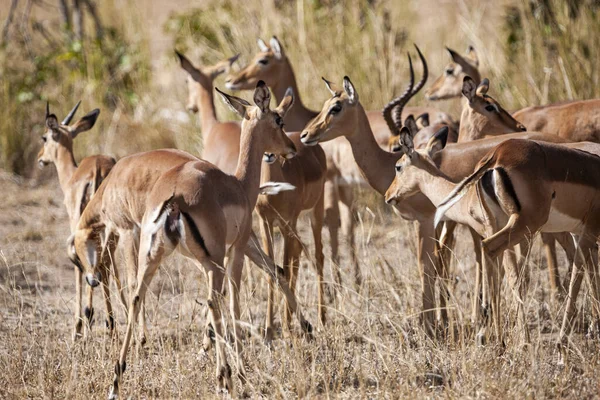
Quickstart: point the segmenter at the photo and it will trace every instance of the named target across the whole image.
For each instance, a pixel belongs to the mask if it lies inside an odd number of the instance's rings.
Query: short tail
[[[261,184],[260,188],[259,193],[265,195],[276,195],[284,191],[289,191],[297,189],[295,186],[289,183],[285,182],[266,182]]]
[[[470,188],[478,182],[489,169],[495,158],[495,152],[493,152],[485,159],[480,162],[480,166],[476,171],[459,183],[451,193],[438,205],[434,221],[434,227],[438,227],[437,226],[447,211],[459,201],[467,193]]]

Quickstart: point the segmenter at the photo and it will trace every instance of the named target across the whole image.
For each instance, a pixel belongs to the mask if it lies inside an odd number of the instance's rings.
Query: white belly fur
[[[552,207],[550,211],[549,217],[546,223],[542,226],[541,230],[544,232],[567,232],[578,233],[581,226],[581,221],[572,217],[562,213],[553,207]]]

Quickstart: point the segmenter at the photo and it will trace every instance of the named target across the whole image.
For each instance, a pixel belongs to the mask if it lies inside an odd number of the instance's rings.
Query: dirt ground
[[[247,263],[241,296],[242,320],[248,324],[248,336],[243,346],[248,382],[244,388],[236,377],[236,397],[265,398],[378,398],[453,397],[510,398],[592,398],[598,395],[600,378],[596,372],[600,364],[597,340],[580,333],[573,334],[572,352],[565,365],[560,364],[553,340],[560,326],[559,307],[550,300],[546,269],[541,268],[539,245],[534,247],[529,263],[532,273],[530,296],[525,304],[533,343],[521,346],[519,335],[510,331],[506,349],[496,345],[476,346],[471,331],[469,298],[473,280],[471,248],[462,232],[457,249],[450,312],[456,333],[453,340],[433,342],[425,336],[419,326],[420,292],[412,225],[399,219],[377,200],[369,207],[362,203],[356,231],[361,270],[365,278],[359,291],[355,290],[346,250],[342,249],[343,287],[332,288],[328,306],[326,327],[316,324],[316,276],[308,264],[301,269],[298,294],[305,313],[316,329],[313,341],[294,333],[290,339],[279,334],[271,348],[265,346],[260,335],[266,302],[267,284],[261,272]],[[99,293],[95,293],[95,319],[89,338],[71,342],[75,293],[72,268],[65,252],[65,241],[69,234],[62,194],[54,177],[39,185],[34,181],[20,181],[7,174],[0,174],[0,184],[4,193],[0,211],[0,398],[100,398],[107,395],[120,344],[107,335],[103,302]],[[145,348],[131,351],[122,386],[122,396],[138,398],[207,398],[215,396],[214,352],[205,353],[202,349],[206,291],[204,275],[179,255],[168,258],[154,281],[147,302],[150,336]],[[117,311],[119,336],[124,334],[125,311],[117,301],[113,284],[113,300]],[[589,320],[589,299],[585,291],[580,299],[582,320]],[[302,238],[311,249],[306,221],[302,221]],[[333,283],[329,260],[326,266],[326,280]],[[281,321],[283,309],[280,305],[276,321]],[[231,361],[234,355],[229,345],[227,355]],[[506,312],[507,320],[514,320],[513,313]],[[511,300],[506,307],[515,308]]]

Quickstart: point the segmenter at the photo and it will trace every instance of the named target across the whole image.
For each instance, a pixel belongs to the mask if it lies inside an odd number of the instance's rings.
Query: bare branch
[[[2,37],[0,43],[2,45],[3,45],[7,42],[9,35],[9,31],[14,15],[18,2],[18,0],[12,0],[8,16],[4,24],[2,32]]]

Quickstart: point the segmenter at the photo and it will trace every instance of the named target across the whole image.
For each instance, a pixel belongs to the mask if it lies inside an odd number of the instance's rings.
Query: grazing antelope
[[[240,146],[240,123],[236,121],[220,122],[217,118],[214,103],[214,97],[213,82],[215,78],[229,70],[231,66],[238,58],[239,54],[216,64],[212,66],[195,67],[184,55],[176,51],[181,66],[188,74],[187,80],[188,92],[188,103],[186,107],[189,111],[200,114],[203,143],[202,157],[220,168],[224,172],[233,174],[236,170]]]
[[[70,232],[74,233],[80,216],[101,183],[108,174],[116,162],[114,158],[100,155],[90,156],[83,159],[77,165],[73,152],[73,140],[82,132],[89,130],[94,126],[100,111],[96,109],[88,113],[73,125],[69,125],[79,106],[79,101],[60,124],[55,114],[51,114],[47,102],[45,119],[46,131],[42,137],[44,144],[39,153],[37,158],[40,168],[52,162],[57,171],[60,186],[64,195],[64,202],[69,218]],[[107,314],[107,326],[112,334],[114,330],[114,318],[110,299],[109,286],[109,281],[111,270],[111,261],[108,252],[99,264],[102,286]],[[73,340],[77,339],[81,334],[83,324],[82,313],[82,268],[80,264],[74,263],[76,290],[75,325],[73,332]],[[86,306],[83,312],[87,319],[86,330],[91,324],[93,316],[92,297],[93,293],[90,287],[87,287]],[[115,267],[114,275],[124,305],[126,304],[122,294],[117,270]]]
[[[288,134],[299,151],[293,159],[280,160],[273,155],[266,155],[267,162],[263,166],[261,174],[261,183],[266,184],[270,182],[287,182],[296,188],[292,191],[283,191],[276,195],[259,196],[256,206],[257,211],[261,219],[261,233],[263,246],[269,257],[273,259],[272,232],[275,224],[279,226],[284,236],[284,272],[294,294],[300,254],[303,248],[296,228],[298,216],[302,211],[311,210],[311,225],[315,242],[315,257],[318,280],[318,302],[320,321],[325,323],[325,311],[323,295],[323,249],[321,233],[323,222],[323,187],[326,174],[326,165],[325,154],[320,146],[307,148],[300,141],[298,132]],[[220,122],[216,119],[212,91],[212,80],[230,66],[237,57],[233,57],[209,68],[196,68],[183,54],[177,53],[182,67],[189,75],[188,83],[189,95],[188,109],[199,112],[201,116],[205,143],[203,152],[206,160],[211,162],[223,171],[231,174],[235,172],[239,156],[241,131],[239,122]],[[269,292],[266,318],[265,339],[269,343],[273,337],[273,327],[274,285],[269,277]],[[295,94],[291,86],[282,98],[294,98]]]
[[[455,184],[437,168],[432,158],[443,146],[442,131],[432,139],[425,151],[411,150],[410,134],[404,136],[404,155],[396,165],[397,175],[386,196],[386,201],[393,202],[408,198],[416,192],[423,193],[437,206],[436,222],[445,216],[466,224],[487,237],[482,243],[485,253],[492,259],[498,257],[504,250],[530,239],[537,231],[556,232],[570,232],[577,235],[576,241],[579,256],[573,267],[568,299],[560,335],[559,343],[563,343],[570,330],[574,308],[584,270],[589,274],[593,294],[594,310],[598,314],[599,287],[596,266],[598,249],[596,242],[600,233],[600,220],[596,216],[600,210],[600,180],[595,172],[600,168],[600,144],[585,142],[559,145],[545,142],[520,139],[510,139],[503,142],[489,152],[480,162],[473,173],[459,184]],[[490,295],[493,304],[498,304],[499,288],[491,288]]]
[[[261,163],[265,151],[289,158],[293,157],[296,150],[293,143],[283,132],[283,116],[291,106],[294,98],[287,96],[274,111],[269,109],[270,93],[265,83],[260,80],[254,94],[255,107],[242,99],[219,92],[227,104],[243,118],[239,161],[234,175],[226,174],[212,164],[202,160],[192,160],[169,169],[160,176],[146,197],[146,206],[141,225],[139,260],[139,271],[136,291],[130,306],[127,331],[116,366],[111,398],[118,396],[121,376],[125,370],[127,353],[135,319],[148,287],[162,259],[176,249],[203,267],[207,273],[209,290],[208,305],[211,323],[215,333],[217,387],[232,392],[233,388],[230,368],[225,356],[220,308],[225,272],[228,276],[231,313],[234,319],[233,325],[238,374],[244,383],[245,375],[237,324],[240,316],[239,293],[244,254],[251,236],[252,213],[259,194]],[[85,242],[75,242],[79,253],[85,254]]]

